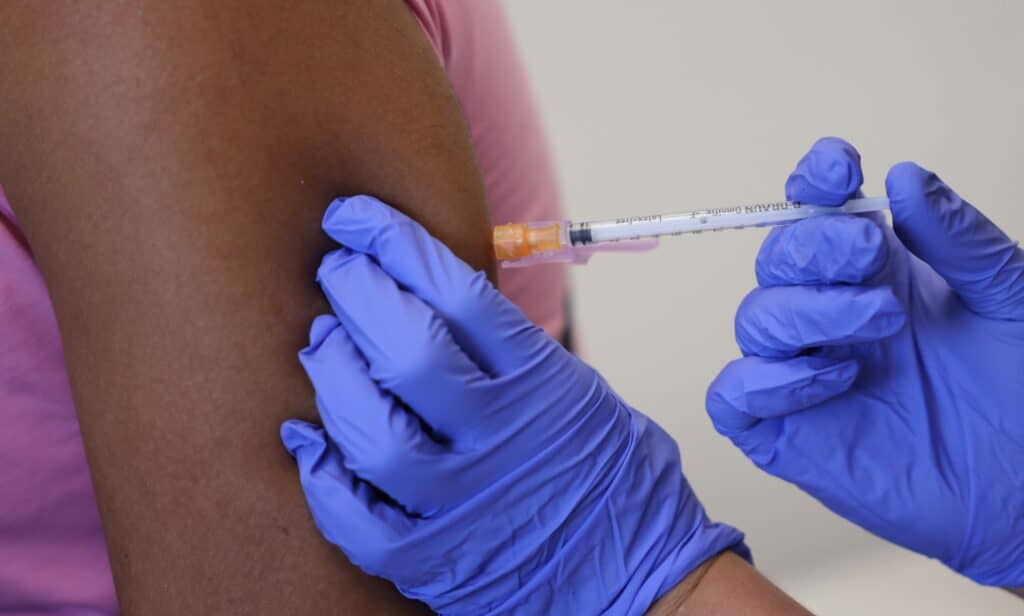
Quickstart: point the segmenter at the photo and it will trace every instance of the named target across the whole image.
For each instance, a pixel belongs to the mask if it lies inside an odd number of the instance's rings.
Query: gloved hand
[[[326,213],[323,229],[345,247],[325,256],[317,278],[336,315],[318,317],[300,359],[314,386],[325,429],[300,421],[287,421],[280,432],[286,447],[296,458],[308,502],[320,531],[364,571],[392,580],[402,593],[444,613],[638,614],[709,557],[730,548],[749,558],[739,531],[710,521],[682,474],[677,445],[659,426],[624,403],[594,371],[533,325],[479,273],[472,270],[412,220],[371,197],[335,200]]]
[[[759,286],[745,298],[736,316],[736,336],[744,357],[727,365],[710,387],[706,407],[718,431],[731,439],[757,466],[802,488],[840,515],[889,540],[931,557],[982,584],[1012,586],[1024,585],[1024,253],[1005,234],[933,174],[910,162],[892,167],[886,181],[894,229],[880,217],[834,217],[810,219],[771,231],[755,263]],[[858,194],[862,179],[859,154],[848,143],[832,138],[820,140],[800,162],[785,186],[788,200],[837,205]]]

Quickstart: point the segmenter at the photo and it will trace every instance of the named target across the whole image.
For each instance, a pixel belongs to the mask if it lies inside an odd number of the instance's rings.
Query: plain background
[[[1024,129],[1018,115],[1024,110],[1024,3],[1010,1],[677,1],[514,0],[505,3],[549,131],[569,216],[583,220],[781,199],[787,173],[818,136],[837,135],[852,141],[862,152],[867,195],[884,194],[884,174],[891,164],[908,158],[931,168],[1015,237],[1024,237],[1024,215],[1017,186],[1024,164]],[[572,269],[576,314],[585,355],[626,399],[661,422],[681,443],[686,472],[712,516],[746,530],[759,567],[816,612],[827,614],[1024,613],[1024,602],[960,579],[936,563],[889,546],[836,517],[796,489],[761,473],[712,428],[703,407],[706,385],[737,352],[731,334],[735,307],[754,284],[753,261],[763,232],[750,230],[667,239],[656,252],[645,255],[597,255],[589,266]]]

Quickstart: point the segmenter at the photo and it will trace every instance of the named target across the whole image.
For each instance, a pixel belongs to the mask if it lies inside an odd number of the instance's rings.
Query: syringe
[[[840,214],[858,214],[887,210],[890,202],[884,197],[851,199],[841,206],[826,206],[783,201],[658,215],[627,217],[610,220],[585,222],[551,221],[507,224],[495,226],[493,230],[493,243],[496,257],[503,267],[521,267],[548,262],[586,263],[595,251],[644,251],[656,247],[660,236],[780,225],[812,217]]]

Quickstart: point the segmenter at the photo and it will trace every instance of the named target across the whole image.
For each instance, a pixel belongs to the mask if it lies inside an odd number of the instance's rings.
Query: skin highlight
[[[485,194],[459,107],[430,47],[402,1],[284,3],[261,0],[167,3],[151,1],[100,4],[12,2],[0,6],[0,175],[47,283],[55,306],[122,614],[413,613],[423,610],[384,581],[359,572],[315,530],[293,467],[279,440],[277,427],[286,417],[317,419],[312,393],[296,359],[313,316],[327,309],[312,278],[319,260],[331,245],[318,228],[325,207],[334,196],[370,192],[414,216],[473,266],[494,273]]]

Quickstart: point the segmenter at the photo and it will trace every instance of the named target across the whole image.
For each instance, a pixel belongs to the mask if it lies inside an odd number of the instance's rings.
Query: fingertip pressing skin
[[[301,476],[309,502],[328,539],[342,546],[355,562],[390,579],[409,596],[424,598],[439,612],[472,613],[563,613],[607,611],[634,613],[707,557],[728,548],[747,556],[741,534],[724,524],[711,524],[682,477],[676,445],[667,434],[621,401],[592,369],[573,357],[421,227],[367,197],[333,203],[324,221],[325,230],[356,254],[331,254],[320,268],[319,281],[341,323],[304,361],[310,370],[330,439],[325,456]],[[337,482],[338,500],[351,502],[351,473],[381,491],[381,514],[396,503],[417,516],[403,521],[418,528],[370,543],[360,532],[360,512],[354,519],[332,501],[331,484]],[[375,408],[385,393],[445,437],[440,457],[425,460],[385,409]],[[461,344],[475,340],[503,353],[509,374],[492,377],[479,371]],[[354,418],[337,438],[329,423],[343,404]],[[648,480],[657,485],[658,508],[638,506]],[[363,358],[370,369],[361,382],[374,390],[347,383],[350,374],[361,372]],[[536,553],[554,554],[559,567],[537,567]],[[332,342],[348,334],[354,346],[342,354]],[[345,440],[359,430],[362,444]],[[465,341],[448,335],[459,326]],[[515,541],[508,541],[508,528],[515,529]]]
[[[408,511],[420,515],[427,515],[437,510],[435,473],[445,449],[424,431],[421,421],[372,379],[368,365],[343,327],[336,327],[321,345],[301,355],[302,364],[317,394],[317,405],[326,432],[343,455],[343,466],[385,492]]]
[[[339,322],[335,316],[331,314],[322,314],[315,318],[311,326],[309,336],[309,348],[314,348],[320,344],[334,328],[338,326]]]
[[[322,223],[322,228],[329,237],[360,252],[370,252],[380,233],[385,232],[395,223],[407,219],[403,214],[385,205],[375,198],[367,195],[356,195],[348,197],[337,197],[326,210]]]
[[[316,281],[321,287],[330,286],[330,282],[332,275],[340,270],[349,262],[354,259],[360,258],[358,254],[346,246],[342,246],[325,254],[321,260],[316,272]]]
[[[496,335],[497,331],[516,331],[501,324],[520,323],[530,327],[519,309],[496,290],[483,271],[475,270],[456,256],[419,224],[375,198],[366,195],[334,200],[324,218],[323,228],[330,237],[371,260],[404,289],[415,295],[444,319],[451,334],[470,358],[486,373],[497,376],[517,369],[543,345],[544,332],[532,327],[514,340]],[[336,267],[333,258],[325,261],[320,278],[326,280],[328,269]]]
[[[341,454],[327,439],[323,430],[311,426],[306,442],[296,450],[295,456],[301,485],[317,527],[326,539],[340,546],[352,562],[370,573],[380,571],[380,560],[389,557],[395,530],[404,528],[410,523],[407,516],[382,498],[375,488],[357,478],[344,466]],[[337,525],[336,520],[345,520],[345,525]],[[374,546],[374,550],[366,550],[365,546]],[[367,558],[367,554],[378,558]]]
[[[341,325],[369,366],[369,375],[378,384],[415,408],[431,427],[446,438],[465,431],[472,422],[460,413],[468,404],[464,398],[481,395],[488,379],[484,372],[456,343],[446,322],[441,315],[419,297],[404,289],[367,254],[351,252],[334,258],[326,258],[319,275],[321,287]],[[426,236],[434,244],[440,243]]]
[[[280,436],[285,448],[292,457],[297,457],[297,453],[300,448],[314,441],[313,426],[306,421],[292,419],[282,423],[280,429]]]
[[[391,277],[414,292],[429,304],[442,311],[446,305],[477,272],[457,257],[443,244],[439,242],[423,227],[403,214],[373,197],[359,195],[352,197],[336,199],[329,208],[323,223],[323,229],[328,236],[352,250],[369,256]]]

